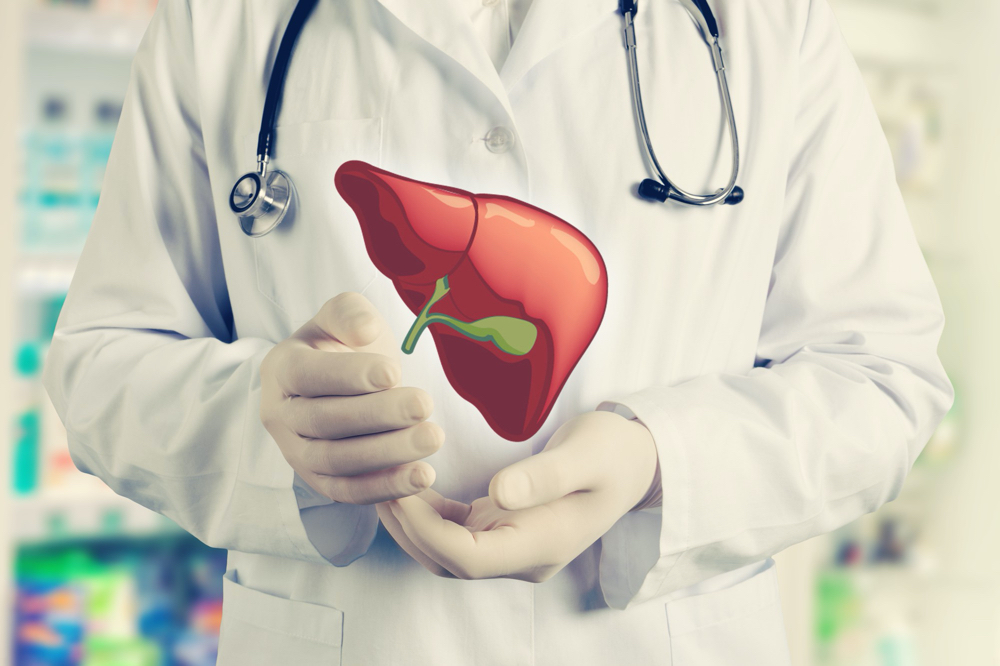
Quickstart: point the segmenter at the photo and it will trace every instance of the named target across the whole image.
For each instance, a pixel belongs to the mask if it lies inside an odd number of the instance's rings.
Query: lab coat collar
[[[532,0],[527,14],[501,71],[501,81],[508,92],[529,70],[572,38],[581,36],[588,30],[594,27],[598,21],[617,11],[618,4],[617,0]]]
[[[501,71],[497,71],[485,48],[478,40],[467,11],[454,0],[379,0],[384,7],[420,37],[447,55],[470,72],[489,89],[502,104],[509,116],[514,118],[507,93],[528,70],[559,47],[566,41],[593,26],[599,19],[617,10],[616,0],[533,0],[515,41]]]

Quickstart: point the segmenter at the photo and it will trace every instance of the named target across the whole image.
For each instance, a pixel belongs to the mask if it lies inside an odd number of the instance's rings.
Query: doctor
[[[321,0],[298,40],[282,98],[271,165],[293,177],[299,197],[295,214],[267,236],[248,239],[228,207],[231,184],[252,166],[268,75],[295,1],[163,0],[137,55],[100,206],[59,323],[44,376],[79,467],[229,554],[219,660],[222,664],[480,665],[778,665],[789,663],[771,554],[839,526],[895,497],[920,450],[951,403],[952,389],[935,354],[944,315],[909,224],[880,125],[826,0],[715,1],[742,149],[741,205],[699,207],[652,203],[635,196],[636,182],[651,175],[635,124],[617,0]],[[603,323],[538,434],[519,444],[500,438],[446,380],[432,344],[397,353],[413,316],[369,259],[355,215],[334,188],[334,172],[353,159],[419,180],[521,199],[571,222],[598,247],[606,263],[610,291]],[[634,19],[648,128],[664,169],[687,188],[710,192],[728,178],[731,157],[709,51],[684,8],[674,0],[645,1]]]

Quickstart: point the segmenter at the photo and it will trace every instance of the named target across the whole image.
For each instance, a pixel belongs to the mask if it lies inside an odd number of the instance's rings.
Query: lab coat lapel
[[[513,116],[506,90],[495,67],[486,50],[477,38],[470,18],[462,8],[452,0],[379,0],[383,6],[420,37],[447,55],[470,72],[491,91],[502,104],[509,116]]]
[[[566,41],[582,34],[608,15],[617,12],[618,4],[617,0],[532,0],[530,7],[501,71],[501,79],[504,89],[508,91],[536,64],[561,47]]]

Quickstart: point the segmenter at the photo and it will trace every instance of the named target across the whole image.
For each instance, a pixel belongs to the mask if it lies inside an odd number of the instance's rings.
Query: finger
[[[444,519],[424,500],[416,497],[415,508],[408,508],[416,517],[409,515],[406,509],[400,506],[399,500],[385,504],[399,524],[406,537],[424,556],[456,577],[471,578],[467,576],[461,576],[456,573],[463,570],[456,564],[453,556],[441,554],[442,546],[436,543],[444,540],[459,541],[466,539],[472,541],[471,533],[460,525]],[[446,524],[461,530],[464,534],[453,533],[448,535],[449,530],[442,526]],[[442,532],[446,535],[443,539]],[[424,511],[427,515],[423,516]]]
[[[415,560],[432,573],[441,577],[456,578],[453,574],[430,558],[412,543],[406,535],[398,521],[384,502],[376,505],[377,514],[386,529],[400,547]]]
[[[408,497],[389,504],[390,509],[413,544],[429,557],[458,577],[464,579],[476,579],[502,577],[510,573],[513,567],[520,567],[531,555],[512,527],[502,527],[486,532],[471,532],[459,524],[446,520],[426,501],[418,497]],[[508,553],[517,554],[516,562],[509,557]]]
[[[372,303],[362,295],[354,292],[345,292],[327,301],[316,315],[297,332],[300,337],[314,341],[326,338],[335,340],[354,349],[363,348],[374,344],[382,337],[391,337],[391,332],[385,320]]]
[[[348,477],[314,475],[310,484],[325,496],[338,502],[362,505],[369,505],[409,497],[429,488],[434,482],[435,470],[423,461],[361,475]]]
[[[458,501],[446,498],[434,490],[429,488],[417,495],[429,503],[445,520],[449,520],[464,526],[472,510],[472,506]]]
[[[443,429],[435,423],[426,422],[404,429],[370,435],[365,435],[330,441],[317,439],[301,440],[302,452],[301,460],[306,467],[317,474],[336,476],[354,476],[401,465],[426,458],[440,449],[445,437]]]
[[[433,412],[433,402],[429,394],[420,389],[412,387],[400,387],[379,392],[352,396],[318,397],[296,397],[291,399],[285,407],[285,421],[291,430],[304,437],[327,440],[331,440],[390,431],[410,427],[426,420]]]
[[[278,383],[285,395],[312,397],[357,395],[380,391],[396,386],[401,378],[401,369],[398,360],[381,354],[364,352],[342,352],[318,350],[300,343],[281,356],[275,368],[275,375]]]
[[[562,446],[545,450],[538,454],[524,459],[501,470],[492,479],[489,488],[489,496],[500,508],[510,511],[522,510],[546,504],[576,491],[589,490],[593,480],[593,466],[572,447]]]

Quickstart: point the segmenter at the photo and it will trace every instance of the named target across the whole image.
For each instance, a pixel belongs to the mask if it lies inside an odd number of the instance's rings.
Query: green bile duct
[[[430,308],[450,291],[447,275],[437,281],[434,292],[410,329],[402,346],[402,352],[411,355],[422,332],[432,323],[441,323],[475,340],[492,342],[501,351],[516,356],[522,356],[531,351],[537,338],[537,327],[529,321],[506,316],[491,316],[471,322],[464,322],[448,315],[429,313]]]

